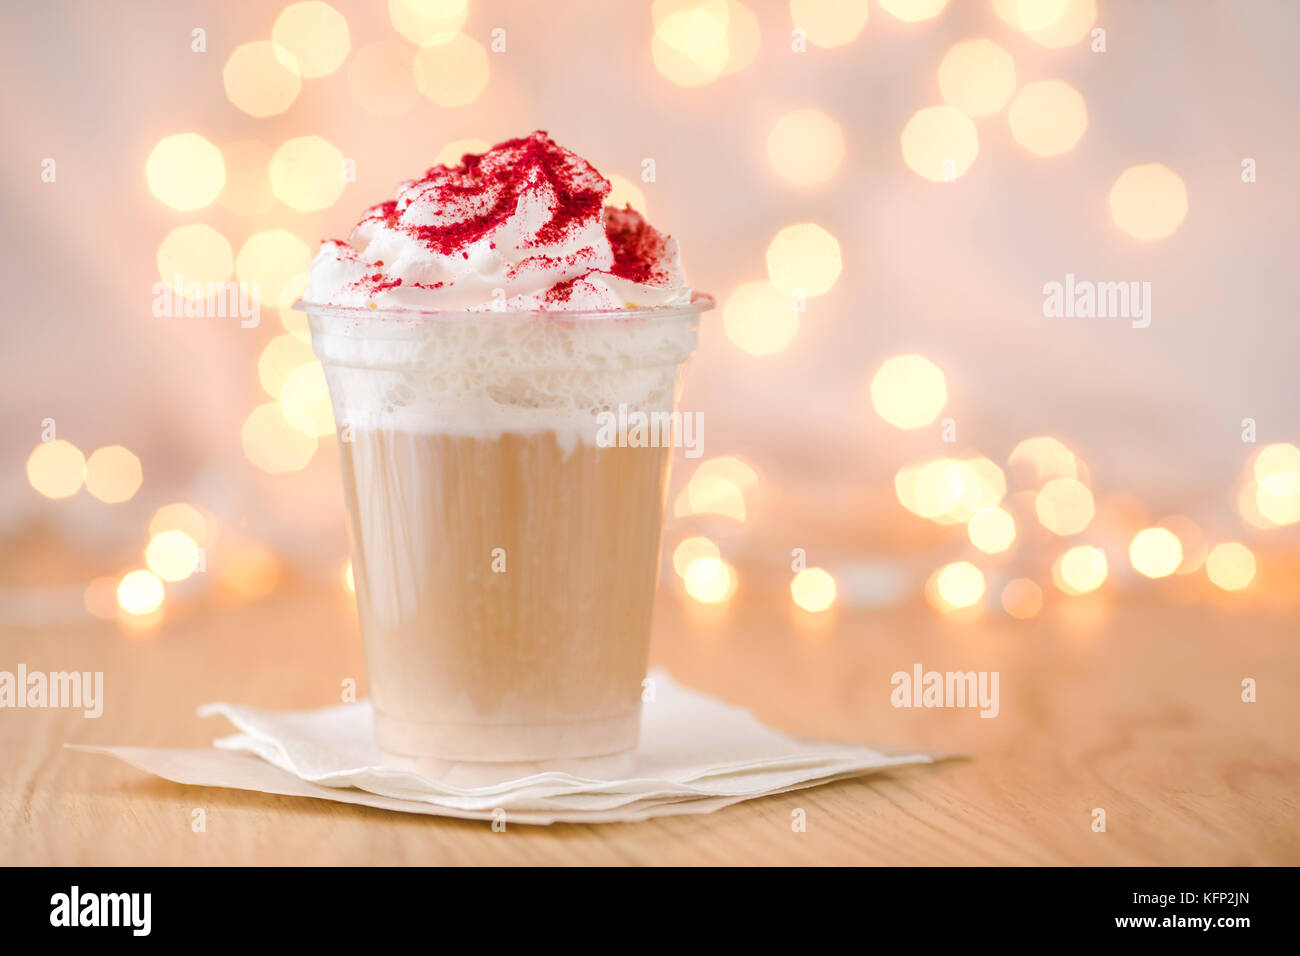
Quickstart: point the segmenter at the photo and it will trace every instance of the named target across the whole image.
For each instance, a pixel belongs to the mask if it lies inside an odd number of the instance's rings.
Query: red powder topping
[[[668,277],[662,265],[665,254],[664,237],[647,222],[641,215],[628,204],[622,211],[611,206],[606,208],[604,214],[605,230],[613,251],[614,263],[610,271],[613,275],[641,284],[652,284],[665,281]]]

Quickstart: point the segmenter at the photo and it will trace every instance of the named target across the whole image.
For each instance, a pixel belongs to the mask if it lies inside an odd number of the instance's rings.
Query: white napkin
[[[373,743],[371,706],[368,701],[300,712],[279,712],[222,703],[204,705],[199,715],[225,715],[241,733],[215,740],[215,750],[85,746],[74,748],[113,755],[143,770],[179,783],[309,796],[409,812],[532,824],[633,821],[680,813],[706,813],[743,800],[790,791],[899,765],[934,762],[940,756],[922,752],[884,753],[867,747],[802,741],[764,726],[751,713],[680,685],[664,671],[654,671],[655,700],[645,703],[637,775],[621,780],[590,780],[559,772],[547,772],[492,786],[466,789],[430,781],[411,771],[380,765]]]

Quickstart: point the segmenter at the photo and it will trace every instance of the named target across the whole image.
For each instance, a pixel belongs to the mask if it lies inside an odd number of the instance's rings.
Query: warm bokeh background
[[[1294,286],[1300,79],[1293,48],[1300,8],[1289,2],[1046,0],[746,0],[538,3],[450,0],[229,4],[200,0],[125,5],[57,0],[6,9],[2,59],[6,225],[0,255],[11,312],[3,327],[4,418],[0,422],[0,536],[7,544],[2,623],[28,626],[93,612],[145,633],[166,618],[259,599],[277,587],[345,588],[347,548],[332,421],[300,316],[288,310],[319,238],[344,235],[362,210],[435,161],[540,127],[596,164],[656,225],[680,238],[689,277],[717,297],[683,401],[705,417],[705,462],[678,459],[665,546],[664,588],[690,612],[776,590],[809,609],[791,619],[814,630],[839,607],[929,601],[933,614],[1026,616],[1086,607],[1091,621],[1113,600],[1293,605],[1300,536],[1300,398]],[[154,316],[154,284],[179,270],[190,280],[261,282],[262,322]],[[1070,275],[1093,282],[1150,282],[1152,319],[1044,317],[1044,285]],[[793,548],[815,568],[791,582]],[[204,573],[190,574],[196,546],[204,549]]]

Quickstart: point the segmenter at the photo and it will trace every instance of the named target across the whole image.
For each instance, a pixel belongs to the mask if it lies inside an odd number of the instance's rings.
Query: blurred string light
[[[1035,497],[1035,511],[1041,524],[1054,534],[1065,536],[1076,534],[1087,528],[1095,514],[1095,507],[1091,491],[1075,478],[1057,478],[1046,483]]]
[[[766,254],[766,262],[769,278],[778,289],[791,294],[801,293],[809,297],[820,295],[830,291],[842,272],[841,251],[837,240],[824,228],[813,223],[803,223],[782,228],[769,244]]]
[[[1068,0],[1063,5],[1057,0],[1046,0],[1045,4],[1035,7],[1032,0],[1026,10],[1027,15],[1022,22],[1021,12],[1022,0],[993,0],[994,7],[999,17],[1037,43],[1048,48],[1057,48],[1076,44],[1088,36],[1097,18],[1096,0]]]
[[[926,107],[912,115],[899,137],[904,161],[909,168],[926,179],[936,182],[952,181],[967,173],[979,152],[978,136],[973,120],[951,105]]]
[[[458,34],[445,42],[429,46],[421,46],[416,52],[413,63],[414,85],[420,93],[439,106],[448,107],[464,106],[475,101],[487,86],[490,73],[487,52],[477,41],[463,34]]]
[[[1224,590],[1233,591],[1245,588],[1253,581],[1256,573],[1256,563],[1253,553],[1244,545],[1238,542],[1226,542],[1215,545],[1209,552],[1205,565],[1208,577],[1214,584]]]
[[[872,404],[877,414],[892,425],[904,430],[919,428],[934,422],[947,403],[948,396],[945,375],[938,366],[918,353],[888,358],[873,376],[870,385]]]
[[[978,38],[960,42],[953,46],[945,56],[938,69],[938,83],[944,101],[970,117],[984,116],[998,112],[1005,106],[1015,91],[1017,83],[1014,61],[1008,52],[988,39]]]
[[[701,603],[710,604],[725,602],[732,597],[736,589],[736,578],[735,569],[720,557],[702,556],[691,561],[683,575],[683,580],[686,591],[693,599]]]
[[[62,439],[38,444],[28,458],[26,465],[27,478],[32,488],[44,496],[53,499],[60,499],[72,496],[81,488],[85,478],[86,460],[84,454],[74,445]]]
[[[733,480],[721,474],[702,474],[696,473],[679,494],[674,504],[674,517],[704,514],[720,515],[742,522],[747,519],[747,509],[743,491]]]
[[[446,43],[453,39],[464,25],[468,11],[468,0],[388,0],[388,13],[394,29],[408,40],[419,45],[436,45]]]
[[[257,407],[249,415],[241,429],[241,441],[246,456],[255,466],[271,474],[278,474],[301,470],[310,462],[318,446],[315,423],[310,416],[295,406],[273,401]]]
[[[160,507],[154,514],[148,527],[148,532],[151,538],[172,530],[181,531],[198,545],[207,546],[211,544],[215,536],[215,523],[196,507],[187,503],[177,502]]]
[[[223,82],[227,97],[234,106],[253,117],[263,118],[283,113],[293,104],[301,89],[302,74],[297,57],[282,45],[272,40],[262,40],[243,44],[236,48],[227,61],[223,70]]]
[[[1010,513],[1000,507],[995,506],[980,509],[973,515],[967,524],[967,530],[970,541],[976,548],[987,553],[1000,553],[1006,551],[1015,540],[1016,532],[1014,519]]]
[[[1188,196],[1183,180],[1171,169],[1159,162],[1129,167],[1124,170],[1113,185],[1109,194],[1109,207],[1113,220],[1122,231],[1137,239],[1147,241],[1165,238],[1178,229],[1188,212]]]
[[[119,581],[116,592],[118,606],[127,614],[137,616],[149,615],[160,609],[164,601],[165,593],[163,582],[151,571],[144,569],[138,569],[126,573]]]
[[[184,294],[190,283],[198,283],[205,287],[200,296],[206,296],[206,285],[210,283],[226,283],[234,272],[234,259],[231,244],[221,233],[207,224],[195,223],[174,228],[162,239],[156,257],[156,262],[161,280],[173,286],[178,275],[182,280],[182,288],[175,290]]]
[[[869,8],[867,0],[790,0],[789,7],[794,28],[804,30],[808,41],[818,47],[831,48],[851,43],[861,33],[869,18]]]
[[[773,170],[781,177],[798,186],[814,186],[828,181],[841,166],[845,153],[845,139],[839,123],[825,112],[815,108],[805,108],[788,112],[779,117],[768,134],[766,145],[768,160]]]
[[[282,228],[255,233],[245,241],[236,258],[236,275],[241,282],[258,284],[260,302],[265,306],[290,305],[293,283],[297,277],[308,272],[312,258],[312,251],[303,240]]]
[[[1289,525],[1300,521],[1300,449],[1290,443],[1277,443],[1263,447],[1255,456],[1251,468],[1253,479],[1247,486],[1253,498],[1254,512],[1263,520],[1259,523],[1266,527]]]
[[[1105,553],[1102,549],[1088,545],[1079,545],[1069,549],[1060,556],[1053,566],[1052,573],[1056,585],[1067,594],[1077,595],[1096,590],[1108,577],[1108,565]]]
[[[346,185],[343,166],[344,160],[342,151],[321,136],[310,135],[291,139],[283,143],[272,156],[268,171],[272,190],[275,196],[296,212],[310,212],[327,208],[339,199]]]
[[[1026,466],[1033,470],[1035,483],[1039,485],[1056,478],[1077,478],[1079,474],[1078,460],[1071,450],[1057,439],[1049,436],[1038,436],[1020,441],[1008,456],[1009,466]]]
[[[672,560],[674,571],[680,576],[684,576],[691,563],[701,557],[719,558],[721,553],[717,545],[708,538],[700,536],[692,536],[682,540],[673,551]]]
[[[926,594],[932,605],[944,612],[950,612],[975,606],[985,594],[986,584],[982,571],[970,562],[960,561],[946,565],[935,572],[927,583]]]
[[[146,179],[151,193],[164,204],[178,211],[192,211],[210,205],[222,191],[226,181],[226,169],[221,151],[211,142],[199,134],[190,132],[166,136],[156,144],[146,161]]]
[[[88,491],[104,503],[120,503],[132,498],[142,483],[142,468],[139,458],[123,446],[116,445],[100,448],[93,452],[86,461],[85,472],[85,483]]]
[[[780,290],[770,281],[760,280],[743,283],[729,295],[723,307],[723,328],[730,341],[745,352],[758,356],[774,354],[786,348],[795,337],[799,326],[799,316],[792,296]]]
[[[152,536],[145,550],[145,561],[148,569],[164,581],[173,582],[185,580],[198,570],[200,559],[200,550],[198,544],[184,531],[174,529],[162,531]]]
[[[315,78],[332,74],[342,65],[350,49],[350,38],[346,19],[334,8],[319,0],[291,3],[278,16],[271,30],[271,39],[294,55],[301,74],[304,78]]]
[[[1001,602],[1004,609],[1009,615],[1018,619],[1029,619],[1038,614],[1042,607],[1043,601],[1042,590],[1036,582],[1027,578],[1017,578],[1008,582],[1002,591]]]
[[[1183,562],[1183,548],[1178,536],[1165,527],[1151,527],[1140,530],[1133,538],[1129,547],[1129,556],[1132,567],[1147,578],[1161,578],[1174,574]]]
[[[1073,149],[1082,137],[1088,125],[1086,104],[1082,95],[1067,83],[1057,80],[1047,80],[1029,84],[1021,89],[1011,104],[1008,114],[1012,135],[1016,142],[1035,155],[1046,157],[1059,155]]]
[[[657,70],[671,82],[688,87],[706,84],[721,76],[742,70],[752,62],[762,44],[757,16],[745,5],[737,0],[655,0],[651,10],[654,29],[652,37],[652,57]]]
[[[384,118],[396,118],[408,113],[420,96],[413,83],[410,48],[400,40],[388,39],[369,43],[357,49],[349,60],[347,72],[347,86],[354,100],[366,110]]]
[[[837,589],[833,576],[822,568],[812,567],[799,571],[792,580],[790,587],[792,598],[797,605],[807,611],[814,613],[822,612],[830,608],[836,599]]]
[[[901,505],[913,513],[941,524],[968,523],[978,512],[998,506],[1006,494],[1005,476],[996,464],[985,458],[960,459],[938,458],[915,465],[904,466],[895,475],[895,491]]]
[[[255,215],[271,211],[275,205],[275,198],[272,192],[268,170],[273,152],[268,145],[252,138],[227,143],[222,149],[226,173],[226,182],[218,201],[230,211],[240,215]]]
[[[648,209],[645,194],[634,182],[616,174],[610,174],[608,178],[612,186],[611,191],[606,199],[606,204],[621,209],[628,205],[639,212],[644,216],[648,216]]]

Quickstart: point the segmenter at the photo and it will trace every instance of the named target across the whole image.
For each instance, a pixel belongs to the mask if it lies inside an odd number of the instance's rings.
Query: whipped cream
[[[467,154],[457,167],[435,166],[420,179],[401,184],[394,199],[368,209],[347,240],[326,240],[312,263],[306,304],[448,311],[614,310],[685,304],[691,300],[675,239],[657,231],[635,210],[604,205],[612,186],[589,163],[538,131],[524,138],[503,142],[482,155]]]

